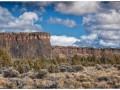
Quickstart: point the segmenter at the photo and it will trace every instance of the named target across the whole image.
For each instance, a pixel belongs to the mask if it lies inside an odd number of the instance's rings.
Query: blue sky
[[[51,35],[51,40],[50,40],[52,45],[65,46],[71,46],[90,47],[111,48],[120,48],[120,2],[104,2],[96,1],[90,2],[84,1],[86,2],[81,1],[77,1],[73,2],[69,1],[65,2],[53,2],[51,1],[47,2],[43,1],[40,1],[36,2],[0,2],[0,32],[49,32]]]

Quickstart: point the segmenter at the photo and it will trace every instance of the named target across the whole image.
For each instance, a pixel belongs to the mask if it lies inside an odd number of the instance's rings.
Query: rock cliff
[[[49,57],[51,52],[50,36],[48,33],[40,32],[35,32],[33,33],[0,33],[0,45],[3,47],[7,48],[10,53],[11,53],[12,57],[19,58],[34,58],[38,57],[45,56]]]
[[[106,54],[104,53],[118,54],[120,55],[120,49],[106,48],[94,48],[80,47],[72,47],[58,46],[52,46],[52,53],[51,57],[53,58],[60,57],[66,57],[67,58],[71,57],[76,54],[79,55],[91,55],[100,56]]]
[[[56,46],[51,46],[50,41],[50,35],[49,33],[41,32],[35,32],[31,33],[0,33],[0,46],[7,48],[13,58],[37,58],[43,56],[54,58],[59,57],[71,57],[76,54],[79,55],[95,55],[99,56],[103,54],[104,55],[105,53],[120,54],[120,49],[115,49],[105,48],[107,49],[99,48],[91,48],[83,47],[85,48],[79,47],[72,47]]]

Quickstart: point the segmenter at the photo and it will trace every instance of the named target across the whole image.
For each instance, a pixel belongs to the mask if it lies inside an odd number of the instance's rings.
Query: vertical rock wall
[[[68,58],[71,57],[76,54],[79,55],[94,55],[99,56],[103,54],[108,53],[119,54],[120,56],[120,49],[111,49],[107,48],[109,49],[95,48],[91,48],[83,47],[85,48],[79,47],[72,47],[56,46],[51,46],[50,41],[50,34],[43,32],[36,32],[32,33],[0,33],[0,46],[7,48],[13,58],[35,58],[42,57],[42,56],[54,58],[59,57],[64,57]]]
[[[0,33],[0,45],[3,47],[7,48],[10,53],[11,53],[12,57],[17,58],[35,58],[43,56],[50,57],[51,49],[50,39],[50,35],[47,33],[40,32],[36,32],[34,33]]]
[[[91,55],[100,56],[106,54],[104,53],[118,54],[120,55],[120,49],[104,48],[106,49],[100,48],[91,48],[83,47],[85,48],[79,47],[71,47],[57,46],[52,46],[52,56],[51,54],[52,58],[60,57],[64,57],[68,58],[71,57],[76,54],[79,55]]]

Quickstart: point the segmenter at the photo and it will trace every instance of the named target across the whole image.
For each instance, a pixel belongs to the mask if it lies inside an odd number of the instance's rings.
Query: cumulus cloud
[[[98,37],[97,36],[96,34],[92,34],[90,35],[84,35],[79,38],[72,37],[63,35],[61,36],[57,36],[55,35],[51,36],[51,37],[50,41],[52,45],[63,46],[79,46],[84,47],[88,46],[91,47],[89,46],[95,47],[96,43],[95,41],[96,41]]]
[[[84,35],[80,36],[79,41],[78,41],[74,43],[76,46],[87,47],[96,47],[97,43],[98,36],[95,34],[92,34],[88,35]]]
[[[22,13],[23,13],[27,12],[27,8],[23,7],[20,9],[21,14]]]
[[[82,40],[94,40],[98,37],[97,36],[96,34],[92,34],[88,35],[84,35],[80,37]]]
[[[110,1],[106,3],[105,2],[105,6],[103,3],[104,6],[103,7],[107,9],[112,9],[119,10],[120,8],[120,2],[118,1],[111,1],[113,2]]]
[[[101,9],[100,4],[100,2],[91,2],[87,1],[89,2],[76,1],[74,2],[62,2],[56,3],[55,8],[56,11],[66,14],[78,15],[82,15],[90,13],[94,13]]]
[[[12,15],[7,9],[0,6],[0,12],[1,10],[0,15],[0,31],[5,32],[33,32],[38,31],[42,29],[41,25],[37,24],[35,24],[36,20],[37,22],[38,20],[39,19],[37,14],[32,12],[26,12],[21,15],[17,18]]]
[[[74,37],[64,36],[66,35],[58,36],[54,35],[52,36],[51,37],[50,41],[52,45],[63,46],[75,46],[75,44],[74,43],[80,40]]]
[[[0,6],[0,25],[7,23],[8,23],[13,20],[15,19],[12,15],[7,9]]]
[[[118,41],[114,40],[101,40],[100,39],[99,44],[105,47],[109,47],[114,48],[119,47],[120,43],[120,41],[116,40]],[[117,43],[116,44],[116,42],[117,42]]]
[[[64,25],[68,27],[72,27],[71,28],[76,26],[77,25],[75,21],[67,18],[68,19],[63,19],[55,17],[56,18],[50,17],[47,22],[49,23],[56,24],[60,24]]]
[[[34,11],[36,13],[41,16],[42,14],[46,12],[46,9],[44,9],[48,6],[52,5],[54,3],[51,1],[47,2],[49,1],[41,1],[39,2],[22,2],[22,6],[24,6],[22,12],[23,11],[25,11],[25,8],[24,7],[28,7],[28,5],[30,9],[31,7]]]
[[[120,46],[120,12],[114,9],[110,9],[112,10],[109,10],[109,12],[99,13],[97,14],[84,16],[83,20],[83,24],[91,35],[91,33],[93,34],[97,34],[97,35],[99,39],[99,41],[98,41],[101,46],[108,47],[118,47],[116,48],[120,47],[119,44]]]
[[[98,46],[103,47],[120,48],[120,16],[120,11],[119,2],[105,2],[107,3],[101,2],[59,2],[55,4],[55,10],[61,13],[65,14],[80,15],[84,15],[83,18],[83,24],[87,31],[88,35],[84,35],[79,38],[79,41],[77,41],[72,45],[82,46],[86,46],[95,47],[93,46],[100,47]]]

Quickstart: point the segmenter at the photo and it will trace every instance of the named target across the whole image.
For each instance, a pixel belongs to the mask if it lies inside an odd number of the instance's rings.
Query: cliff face
[[[76,54],[79,55],[93,55],[100,56],[105,54],[106,53],[119,54],[120,56],[120,49],[116,49],[104,48],[106,49],[100,48],[89,48],[83,47],[85,48],[79,47],[71,47],[57,46],[52,46],[52,56],[51,54],[52,58],[61,57],[67,57],[67,58],[71,57]]]
[[[34,32],[36,33],[0,33],[0,45],[3,47],[7,48],[10,53],[11,53],[12,57],[19,58],[34,58],[38,57],[45,56],[49,57],[51,52],[50,36],[48,33],[38,32]]]
[[[104,53],[120,54],[120,49],[106,49],[96,48],[92,48],[72,47],[56,46],[51,46],[50,41],[50,34],[42,32],[37,32],[33,33],[0,33],[0,46],[7,48],[10,53],[11,54],[13,58],[35,58],[43,56],[54,58],[59,57],[64,57],[68,58],[71,57],[76,54],[79,55],[90,55],[92,54],[98,56],[106,54]]]

